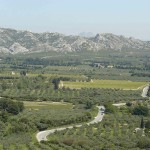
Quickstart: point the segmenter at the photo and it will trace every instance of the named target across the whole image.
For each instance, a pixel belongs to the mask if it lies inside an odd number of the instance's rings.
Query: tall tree
[[[54,78],[52,81],[52,83],[54,84],[54,88],[56,91],[59,87],[60,79],[58,78]]]
[[[142,116],[141,120],[140,127],[141,128],[143,129],[145,126],[144,121]]]

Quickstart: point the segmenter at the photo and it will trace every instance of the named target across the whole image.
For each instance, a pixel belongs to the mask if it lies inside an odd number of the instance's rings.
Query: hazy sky
[[[0,27],[13,28],[17,29],[28,30],[36,32],[47,32],[45,31],[54,32],[59,32],[67,34],[78,34],[81,32],[106,33],[110,32],[116,34],[128,36],[134,36],[134,37],[146,40],[150,40],[150,0],[0,0]]]

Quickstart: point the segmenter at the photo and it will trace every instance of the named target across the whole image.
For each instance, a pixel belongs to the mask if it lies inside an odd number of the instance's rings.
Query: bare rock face
[[[24,53],[29,51],[29,50],[22,46],[18,43],[14,43],[9,49],[9,51],[13,54],[20,53]]]
[[[143,41],[136,39],[132,38],[134,37],[127,38],[123,36],[119,36],[108,33],[104,33],[106,34],[97,34],[92,40],[97,43],[97,45],[101,46],[107,49],[119,50],[120,48],[120,50],[123,49],[130,49],[128,48],[135,49],[148,49],[150,48],[150,44],[149,46],[148,42]]]
[[[64,52],[81,51],[85,50],[92,51],[98,51],[103,49],[106,50],[110,49],[113,50],[135,49],[141,49],[139,50],[146,49],[150,49],[150,42],[148,41],[143,41],[133,38],[134,37],[127,38],[123,36],[120,36],[109,33],[98,34],[94,37],[73,36],[66,36],[62,34],[56,33],[48,33],[50,32],[42,33],[35,33],[27,31],[22,31],[11,29],[0,28],[0,53],[8,54],[8,53],[12,54],[23,53],[35,52],[48,51],[58,51]]]
[[[0,47],[0,53],[2,54],[6,54],[10,53],[9,49],[2,47]]]

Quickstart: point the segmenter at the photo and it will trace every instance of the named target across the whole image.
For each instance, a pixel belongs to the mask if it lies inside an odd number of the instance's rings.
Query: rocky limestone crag
[[[150,49],[150,41],[144,41],[136,39],[131,37],[127,38],[121,35],[121,36],[116,35],[108,33],[101,34],[97,34],[95,37],[91,37],[73,36],[66,36],[62,34],[56,33],[51,33],[47,32],[43,33],[35,33],[28,31],[24,31],[16,30],[12,29],[0,28],[0,53],[7,54],[28,53],[32,52],[49,51],[58,51],[65,52],[80,51],[84,50],[93,51],[98,51],[103,49],[105,50],[110,49],[114,50],[135,49],[141,49],[139,50],[146,49]]]

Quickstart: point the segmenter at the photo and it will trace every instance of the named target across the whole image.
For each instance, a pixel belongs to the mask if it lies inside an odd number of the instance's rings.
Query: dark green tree
[[[21,102],[13,101],[5,99],[1,99],[0,102],[0,110],[6,112],[16,115],[20,112],[23,111],[24,107],[24,104]]]
[[[18,114],[20,110],[19,109],[19,105],[18,107],[17,103],[11,102],[9,102],[7,108],[7,112],[9,113],[13,113],[11,114],[17,115]]]
[[[128,107],[132,106],[132,103],[131,102],[127,102],[126,104]]]
[[[39,131],[46,130],[48,127],[48,125],[43,123],[37,123],[37,127]]]
[[[57,90],[59,87],[60,79],[58,78],[54,78],[52,81],[52,82],[54,86],[54,90]]]
[[[150,129],[150,120],[148,120],[145,124],[145,128]]]
[[[86,104],[85,108],[87,109],[91,109],[93,105],[91,101],[87,101]]]
[[[26,76],[27,72],[26,74],[26,71],[21,71],[20,74],[22,76]]]
[[[110,103],[105,103],[107,104],[104,104],[106,114],[107,113],[115,113],[118,109],[118,108],[114,106]]]
[[[141,119],[140,128],[144,129],[143,128],[145,127],[143,117]]]
[[[138,106],[134,108],[132,114],[135,115],[139,115],[148,116],[149,112],[149,109],[145,106]]]

